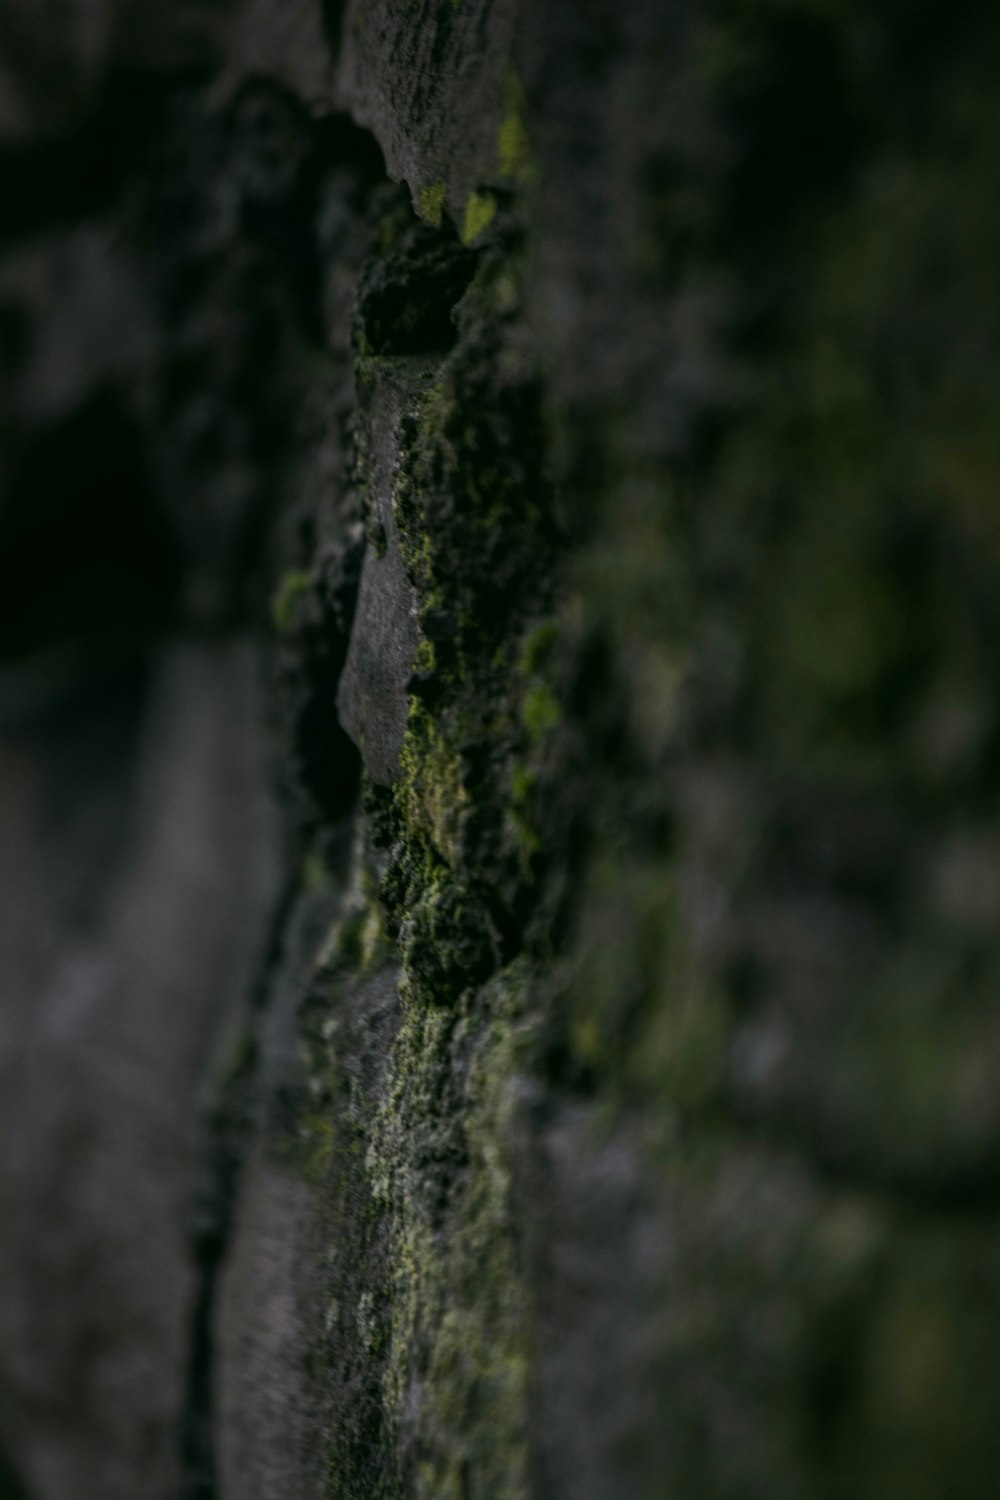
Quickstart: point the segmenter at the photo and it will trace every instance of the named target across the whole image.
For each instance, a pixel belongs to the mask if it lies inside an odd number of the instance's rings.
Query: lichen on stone
[[[399,772],[388,786],[366,776],[351,897],[324,959],[306,1015],[318,1118],[339,1118],[336,1141],[319,1128],[309,1157],[314,1180],[325,1171],[334,1214],[350,1216],[357,1265],[335,1271],[331,1294],[342,1311],[332,1325],[330,1359],[340,1339],[353,1340],[349,1384],[363,1386],[370,1419],[384,1436],[378,1492],[462,1499],[469,1491],[525,1500],[527,1483],[527,1386],[530,1332],[519,1223],[511,1198],[510,1123],[532,1033],[534,952],[545,929],[539,908],[545,850],[538,824],[548,770],[543,742],[560,720],[546,666],[561,544],[547,472],[541,381],[513,338],[521,253],[516,225],[499,223],[491,196],[488,246],[472,258],[447,231],[394,232],[390,260],[362,279],[356,328],[363,490],[373,464],[364,413],[388,390],[399,421],[391,485],[391,522],[415,605],[418,631]],[[327,1430],[331,1494],[361,1496],[374,1471],[362,1454],[356,1420],[332,1398]],[[396,996],[393,1038],[374,1087],[359,1087],[354,1071],[366,994],[379,997],[390,973]],[[424,308],[403,340],[389,311],[401,296]],[[346,1204],[347,1181],[363,1164],[364,1192]]]
[[[502,176],[528,185],[534,182],[538,171],[526,123],[526,104],[523,87],[515,69],[511,66],[507,70],[504,80],[504,94],[506,109],[498,131],[498,161]]]
[[[470,245],[489,228],[496,216],[497,210],[496,198],[492,193],[485,191],[472,191],[467,201],[462,238],[465,245]]]
[[[421,216],[434,228],[440,228],[446,200],[446,184],[442,181],[425,185],[420,191],[419,200]]]

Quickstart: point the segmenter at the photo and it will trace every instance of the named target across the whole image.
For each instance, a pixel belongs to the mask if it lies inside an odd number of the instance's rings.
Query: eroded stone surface
[[[997,1147],[996,533],[990,496],[996,485],[996,20],[985,7],[936,5],[903,23],[897,5],[763,4],[358,2],[324,9],[288,11],[270,77],[252,16],[204,125],[190,99],[167,130],[165,181],[194,192],[195,209],[148,306],[178,305],[152,443],[190,615],[217,624],[238,608],[242,561],[292,447],[275,614],[289,773],[302,842],[285,912],[316,899],[317,929],[295,973],[273,956],[258,979],[242,1049],[211,1110],[201,1287],[217,1342],[189,1416],[214,1423],[221,1495],[456,1500],[641,1500],[673,1493],[725,1500],[981,1500],[996,1487]],[[127,381],[153,357],[141,342],[106,346],[88,378],[118,383],[98,430],[144,437]],[[20,841],[36,769],[21,747],[7,756],[12,837]],[[205,306],[222,326],[248,296],[246,342],[204,336]],[[75,293],[54,304],[52,333],[84,347]],[[178,375],[193,347],[205,362],[193,397]],[[148,244],[169,213],[133,220]]]
[[[376,784],[389,786],[398,778],[407,718],[408,686],[418,642],[417,598],[405,571],[393,509],[393,490],[400,459],[400,425],[409,393],[388,374],[378,378],[362,419],[369,469],[366,489],[368,538],[349,647],[338,691],[338,705],[341,721],[360,750],[366,770]]]

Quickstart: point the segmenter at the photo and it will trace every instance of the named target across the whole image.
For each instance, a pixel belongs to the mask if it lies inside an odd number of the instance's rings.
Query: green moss
[[[495,196],[489,192],[473,191],[468,197],[462,237],[465,244],[470,245],[490,226],[496,216],[497,204]]]
[[[420,190],[419,197],[420,213],[423,218],[435,228],[440,227],[446,200],[446,183],[442,180],[425,186]]]
[[[439,856],[454,865],[458,864],[461,816],[468,797],[463,781],[461,758],[456,746],[449,742],[441,726],[418,700],[412,703],[401,760],[402,772],[398,796],[406,825],[410,833],[430,840]]]
[[[428,674],[434,671],[436,659],[433,643],[425,638],[419,642],[414,660],[414,673]]]
[[[287,631],[293,623],[297,602],[310,590],[311,578],[308,571],[300,570],[288,570],[281,579],[272,600],[271,609],[274,625],[280,631]]]
[[[336,1149],[336,1124],[331,1115],[316,1112],[309,1119],[308,1128],[303,1130],[305,1147],[300,1156],[302,1175],[310,1186],[320,1190],[324,1188],[328,1180]]]
[[[527,820],[538,773],[528,765],[513,787],[506,768],[525,743],[518,664],[510,648],[530,603],[536,614],[549,582],[538,585],[546,550],[536,468],[527,482],[511,454],[530,460],[531,425],[516,386],[509,411],[485,397],[497,351],[477,333],[460,345],[411,408],[393,503],[404,561],[419,598],[421,620],[433,620],[438,637],[418,650],[417,671],[431,680],[432,693],[411,703],[400,778],[387,813],[392,852],[383,889],[403,955],[402,1022],[384,1101],[373,1130],[367,1170],[393,1230],[390,1346],[384,1400],[394,1423],[410,1412],[415,1381],[422,1392],[413,1436],[416,1494],[459,1499],[470,1492],[517,1500],[526,1493],[527,1328],[525,1303],[503,1145],[530,975],[526,959],[503,966],[497,949],[494,910],[518,900],[529,879],[525,842],[539,843]],[[513,586],[505,579],[490,611],[481,602],[498,587],[496,545],[502,537]],[[448,1163],[465,1163],[457,1176]]]
[[[534,805],[539,792],[539,774],[537,769],[522,763],[515,762],[512,767],[509,816],[514,838],[520,850],[522,871],[527,874],[533,860],[541,851],[542,841],[535,819]]]
[[[565,991],[550,1011],[562,1086],[582,1074],[595,1110],[665,1141],[662,1178],[642,1178],[670,1221],[669,1287],[649,1327],[664,1370],[649,1426],[670,1432],[667,1466],[645,1470],[636,1434],[636,1493],[804,1495],[915,1500],[988,1494],[997,1469],[997,1245],[991,1214],[997,1114],[989,1067],[996,987],[995,821],[998,453],[994,418],[996,195],[987,191],[997,126],[951,49],[965,22],[915,38],[907,68],[878,6],[858,25],[833,4],[739,3],[694,30],[716,57],[674,63],[695,101],[656,170],[655,215],[635,260],[650,317],[696,305],[706,373],[666,447],[640,410],[562,413],[566,484],[589,542],[575,577],[588,654],[569,695],[560,686],[545,587],[555,551],[545,509],[546,446],[522,346],[502,333],[520,303],[520,275],[484,235],[481,275],[457,313],[458,344],[408,402],[394,509],[425,632],[402,779],[371,815],[385,858],[385,919],[404,968],[399,1029],[382,1098],[365,1113],[347,1083],[337,1118],[363,1120],[350,1141],[341,1127],[318,1156],[350,1150],[366,1219],[349,1247],[369,1259],[364,1287],[341,1314],[378,1390],[356,1456],[386,1443],[397,1469],[368,1489],[348,1466],[331,1475],[331,1495],[496,1496],[524,1492],[526,1317],[505,1145],[538,954],[539,868],[554,843],[550,807],[565,794],[582,823],[585,866],[569,871],[576,933]],[[495,151],[508,186],[535,178],[522,93],[512,77]],[[552,768],[563,739],[585,746],[565,792]],[[368,913],[342,943],[353,974],[365,962]],[[347,1005],[341,990],[324,1020],[343,1053]],[[968,828],[987,841],[980,856],[962,852]],[[804,148],[786,150],[789,110]],[[983,97],[996,89],[983,46]]]
[[[365,813],[345,915],[326,947],[327,999],[311,1011],[313,1080],[318,1106],[351,1123],[314,1141],[314,1175],[331,1166],[360,1265],[334,1273],[340,1310],[331,1362],[347,1362],[366,1391],[382,1468],[371,1478],[372,1438],[363,1438],[346,1410],[331,1423],[329,1493],[360,1500],[362,1494],[522,1500],[527,1496],[527,1309],[507,1152],[516,1075],[531,1035],[531,924],[539,921],[538,868],[544,841],[539,816],[548,788],[544,750],[555,722],[544,624],[554,598],[557,540],[546,473],[540,387],[535,373],[511,357],[494,290],[502,282],[507,313],[517,305],[520,268],[484,248],[477,279],[462,302],[457,345],[435,365],[358,357],[370,382],[359,398],[367,404],[378,380],[391,380],[404,405],[391,503],[404,566],[415,591],[420,629],[399,779],[391,789],[364,784]],[[367,1098],[352,1057],[351,995],[390,955],[401,967],[398,1026],[376,1097]]]
[[[528,983],[525,965],[517,964],[497,975],[471,1008],[457,1015],[422,1001],[409,985],[403,988],[404,1020],[394,1050],[386,1102],[374,1122],[368,1171],[394,1227],[391,1334],[385,1381],[386,1404],[396,1421],[403,1421],[415,1377],[422,1386],[413,1444],[420,1456],[415,1493],[429,1497],[481,1494],[517,1500],[528,1494],[526,1437],[528,1350],[527,1305],[518,1270],[519,1255],[510,1198],[510,1173],[502,1144],[507,1135]],[[444,1223],[439,1220],[437,1171],[425,1154],[432,1143],[438,1153],[458,1152],[467,1165],[450,1189]]]
[[[527,802],[537,783],[537,776],[535,772],[521,765],[515,764],[512,770],[512,798],[515,806],[523,805]]]
[[[526,105],[523,88],[515,71],[511,67],[506,74],[504,88],[506,112],[499,128],[498,141],[498,156],[502,176],[527,184],[533,183],[536,176],[536,165],[525,121]]]
[[[522,718],[531,740],[537,743],[561,722],[561,709],[550,687],[543,682],[534,682],[526,693],[522,709]]]
[[[557,639],[557,627],[554,621],[546,620],[534,628],[524,640],[519,660],[519,671],[526,676],[530,676],[543,670],[549,665]]]

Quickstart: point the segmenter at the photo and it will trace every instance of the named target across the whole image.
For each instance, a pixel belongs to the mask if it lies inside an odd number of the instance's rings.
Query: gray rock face
[[[0,64],[0,194],[13,227],[0,245],[0,480],[0,1486],[44,1500],[551,1500],[989,1500],[1000,1472],[999,889],[998,544],[998,20],[987,6],[867,4],[465,0],[246,0],[209,88],[173,23],[216,45],[219,10],[77,0],[48,63],[23,2],[1,23],[15,44]],[[267,627],[277,670],[272,700],[259,702],[248,660]],[[126,149],[102,111],[141,78]],[[289,795],[280,831],[260,758],[270,731],[275,779]],[[46,119],[45,78],[64,80]]]
[[[341,722],[361,751],[365,768],[376,784],[389,787],[397,778],[408,713],[408,687],[419,637],[416,594],[405,573],[393,507],[393,490],[400,459],[400,425],[407,398],[406,387],[388,375],[377,381],[364,421],[370,468],[366,495],[368,508],[368,543],[361,575],[355,617],[337,699]]]
[[[371,130],[384,153],[389,176],[410,186],[415,207],[429,222],[440,223],[446,204],[456,224],[462,226],[469,194],[485,186],[508,185],[525,166],[514,129],[501,137],[502,125],[516,110],[509,71],[520,18],[512,0],[474,0],[450,10],[432,0],[419,0],[415,9],[393,4],[349,4],[339,35],[337,77],[338,99],[357,122]]]

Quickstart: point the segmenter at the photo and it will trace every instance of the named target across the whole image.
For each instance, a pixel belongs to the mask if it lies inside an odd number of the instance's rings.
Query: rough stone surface
[[[997,17],[987,4],[884,0],[362,1],[247,6],[198,61],[153,67],[131,41],[133,5],[80,5],[50,137],[39,138],[40,57],[24,43],[2,73],[0,327],[17,335],[3,367],[0,667],[3,960],[4,1176],[0,1492],[80,1500],[79,1457],[97,1493],[258,1500],[986,1500],[997,1488],[1000,976],[997,443],[993,401],[1000,373]],[[246,760],[267,719],[289,853],[261,886],[247,872],[271,813]],[[267,716],[237,689],[239,653],[266,639],[273,686]],[[137,69],[144,97],[128,149],[107,150],[115,100]],[[131,1315],[94,1331],[75,1255]],[[53,910],[55,960],[29,934]],[[149,1296],[150,1265],[184,1318]],[[31,1288],[50,1260],[57,1302]],[[28,163],[49,187],[18,197]]]
[[[392,505],[393,471],[398,461],[404,390],[394,390],[391,380],[379,383],[365,415],[371,468],[367,488],[368,544],[362,569],[352,631],[338,691],[338,709],[341,722],[360,750],[365,768],[375,782],[386,787],[397,779],[407,720],[408,686],[418,641],[416,596],[405,572]]]

